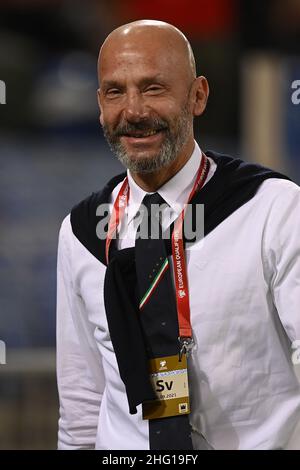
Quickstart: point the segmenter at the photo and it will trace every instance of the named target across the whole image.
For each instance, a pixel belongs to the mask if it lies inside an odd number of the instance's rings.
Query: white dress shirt
[[[294,429],[300,419],[300,390],[291,359],[291,342],[300,339],[300,188],[289,180],[267,179],[259,188],[255,196],[226,219],[202,240],[188,247],[186,253],[193,335],[196,345],[188,362],[191,400],[190,422],[193,430],[192,436],[195,449],[203,448],[202,434],[207,442],[207,448],[224,449],[272,449],[285,448]],[[95,448],[100,449],[149,449],[149,432],[148,421],[143,420],[140,405],[137,414],[130,416],[124,384],[121,380],[108,328],[104,306],[103,287],[106,268],[79,241],[73,234],[69,215],[63,222],[59,236],[57,310],[57,371],[60,402],[59,439],[58,448],[63,449]],[[194,182],[201,158],[200,148],[196,143],[192,156],[183,168],[158,191],[171,208],[171,221],[175,219],[186,203]],[[119,242],[119,249],[134,246],[135,234],[134,217],[145,194],[128,173],[130,189],[128,216],[123,222],[124,237]],[[213,176],[216,166],[212,160],[207,182]],[[121,182],[112,192],[112,203],[120,190]]]

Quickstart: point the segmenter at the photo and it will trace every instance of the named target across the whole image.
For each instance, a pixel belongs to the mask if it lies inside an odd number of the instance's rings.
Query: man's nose
[[[135,92],[127,95],[126,103],[124,111],[124,115],[125,119],[129,122],[138,122],[147,119],[149,115],[149,111],[146,106],[144,99],[141,93]]]

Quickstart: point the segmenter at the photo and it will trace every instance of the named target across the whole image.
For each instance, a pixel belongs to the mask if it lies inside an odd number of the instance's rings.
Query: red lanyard
[[[177,310],[179,326],[179,336],[182,346],[182,350],[187,351],[191,342],[192,332],[190,316],[189,291],[185,258],[184,254],[183,233],[183,222],[186,208],[184,208],[176,220],[174,226],[172,237],[172,253],[175,282]],[[108,265],[110,243],[115,234],[122,219],[129,200],[129,186],[127,177],[126,177],[117,196],[114,204],[112,214],[109,223],[108,232],[106,240],[106,260]],[[210,164],[206,155],[202,153],[202,158],[195,182],[192,190],[189,196],[187,204],[191,201],[195,193],[199,191],[205,183],[209,170]]]
[[[122,219],[129,200],[129,194],[130,190],[128,182],[128,178],[126,177],[121,187],[114,204],[112,213],[111,217],[109,221],[108,231],[106,239],[106,249],[105,251],[107,266],[109,262],[109,250],[112,239],[115,235],[120,222]]]
[[[178,218],[176,219],[172,236],[172,249],[173,267],[175,280],[177,309],[179,328],[179,338],[182,348],[181,352],[186,351],[193,345],[192,338],[192,332],[190,316],[189,294],[187,273],[184,253],[183,234],[183,221],[186,208],[184,208]],[[188,199],[188,204],[196,193],[201,189],[205,182],[209,171],[210,164],[208,159],[203,153],[201,162],[193,188]]]

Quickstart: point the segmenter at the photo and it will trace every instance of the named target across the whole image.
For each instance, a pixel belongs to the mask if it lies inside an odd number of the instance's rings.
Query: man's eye
[[[116,89],[109,89],[108,91],[107,89],[106,95],[110,97],[118,96],[120,94],[120,90]]]
[[[148,92],[154,92],[154,93],[162,91],[162,87],[153,85],[153,86],[148,87],[145,91]]]

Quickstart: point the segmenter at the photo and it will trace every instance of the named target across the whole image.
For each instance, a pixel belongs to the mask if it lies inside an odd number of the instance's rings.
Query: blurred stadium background
[[[106,180],[121,169],[104,142],[98,120],[96,97],[97,82],[96,63],[99,46],[110,31],[123,23],[142,18],[166,20],[182,29],[190,40],[194,49],[199,73],[208,77],[211,90],[207,113],[195,122],[196,136],[203,149],[211,148],[265,164],[287,172],[296,182],[300,183],[300,106],[292,102],[292,83],[300,78],[300,0],[239,0],[153,0],[149,2],[134,0],[0,0],[0,80],[6,84],[6,104],[0,104],[0,215],[1,221],[0,242],[0,340],[5,341],[7,349],[6,365],[0,365],[0,449],[55,449],[58,411],[55,370],[55,294],[57,234],[62,220],[76,202],[101,187]]]

